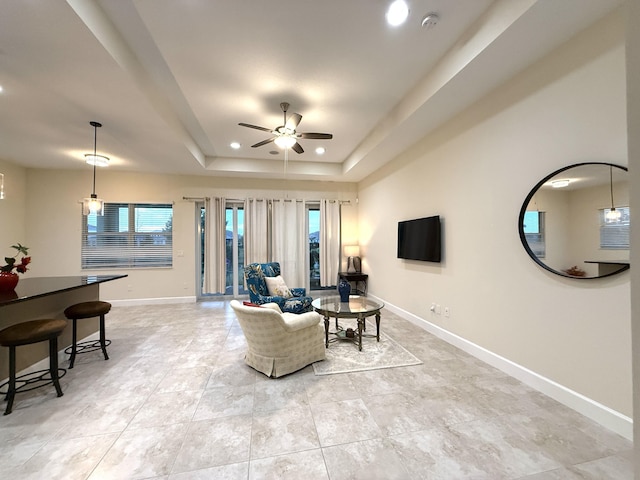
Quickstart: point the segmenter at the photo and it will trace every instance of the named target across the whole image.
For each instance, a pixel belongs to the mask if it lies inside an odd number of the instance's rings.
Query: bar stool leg
[[[77,345],[77,328],[76,319],[72,319],[72,349],[70,359],[69,369],[73,368],[76,355]]]
[[[49,342],[50,368],[50,374],[54,385],[56,389],[57,395],[59,397],[64,396],[59,383],[58,370],[58,360],[57,337],[52,337]]]
[[[16,360],[15,347],[10,345],[9,350],[9,365],[10,373],[8,389],[6,397],[7,404],[6,409],[4,415],[7,415],[11,413],[15,395],[16,385]]]
[[[104,355],[105,360],[109,359],[106,348],[105,331],[105,315],[100,315],[100,342],[102,351]]]

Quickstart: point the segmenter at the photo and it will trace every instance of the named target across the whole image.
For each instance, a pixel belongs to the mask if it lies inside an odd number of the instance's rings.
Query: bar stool
[[[106,348],[112,342],[105,339],[105,315],[111,310],[111,304],[103,301],[89,301],[72,305],[64,311],[65,316],[72,321],[72,345],[65,349],[65,353],[70,354],[70,360],[69,368],[73,369],[76,354],[82,353],[86,353],[100,349],[102,350],[105,360],[109,359]],[[99,340],[93,340],[77,343],[77,328],[76,321],[81,319],[97,317],[100,316],[100,335]]]
[[[6,328],[0,331],[0,345],[9,347],[9,380],[0,386],[0,390],[8,385],[6,396],[7,405],[4,415],[11,414],[14,398],[16,393],[29,391],[46,385],[54,384],[58,397],[63,395],[58,379],[66,375],[66,370],[58,367],[58,359],[57,338],[67,326],[67,321],[62,319],[41,319],[20,323]],[[16,377],[16,347],[40,342],[49,340],[49,369],[29,373]],[[23,383],[17,388],[16,383]],[[38,382],[37,386],[30,386]]]

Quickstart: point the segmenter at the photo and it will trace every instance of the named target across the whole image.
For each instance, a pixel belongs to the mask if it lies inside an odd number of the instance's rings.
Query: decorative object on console
[[[351,291],[351,286],[349,282],[343,278],[340,278],[337,288],[338,292],[339,293],[341,302],[348,302]]]
[[[109,158],[102,155],[98,155],[96,150],[97,146],[97,128],[102,127],[102,123],[91,121],[90,125],[94,127],[94,147],[93,154],[85,154],[86,162],[93,165],[93,185],[91,197],[83,199],[83,215],[88,215],[91,213],[101,216],[104,214],[104,204],[103,200],[98,198],[95,192],[96,168],[97,165],[102,166],[108,166]]]
[[[339,279],[342,279],[350,283],[353,283],[352,289],[352,293],[356,295],[361,295],[366,296],[367,294],[368,274],[361,273],[357,273],[339,272],[338,275]]]
[[[361,265],[360,250],[359,245],[348,245],[344,247],[344,252],[347,257],[347,273],[361,273]]]
[[[17,245],[13,245],[10,247],[18,251],[16,253],[13,257],[4,257],[6,263],[0,269],[0,292],[10,292],[14,290],[17,285],[19,280],[19,276],[13,272],[14,268],[18,273],[24,273],[28,270],[27,266],[31,261],[31,256],[26,256],[28,253],[28,248],[18,243]],[[23,255],[21,259],[20,263],[16,264],[16,259],[21,254]]]

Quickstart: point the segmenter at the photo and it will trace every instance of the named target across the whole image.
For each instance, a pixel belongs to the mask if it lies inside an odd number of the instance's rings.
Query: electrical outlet
[[[450,308],[448,307],[444,307],[444,316],[446,317],[450,317]]]

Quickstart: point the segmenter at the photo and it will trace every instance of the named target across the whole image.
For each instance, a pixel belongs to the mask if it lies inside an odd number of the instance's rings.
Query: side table
[[[360,294],[366,296],[367,292],[368,274],[359,273],[339,272],[338,275],[339,279],[343,279],[348,282],[353,282],[355,287],[352,291],[356,294]],[[362,289],[357,288],[359,283],[361,283],[363,287]]]

